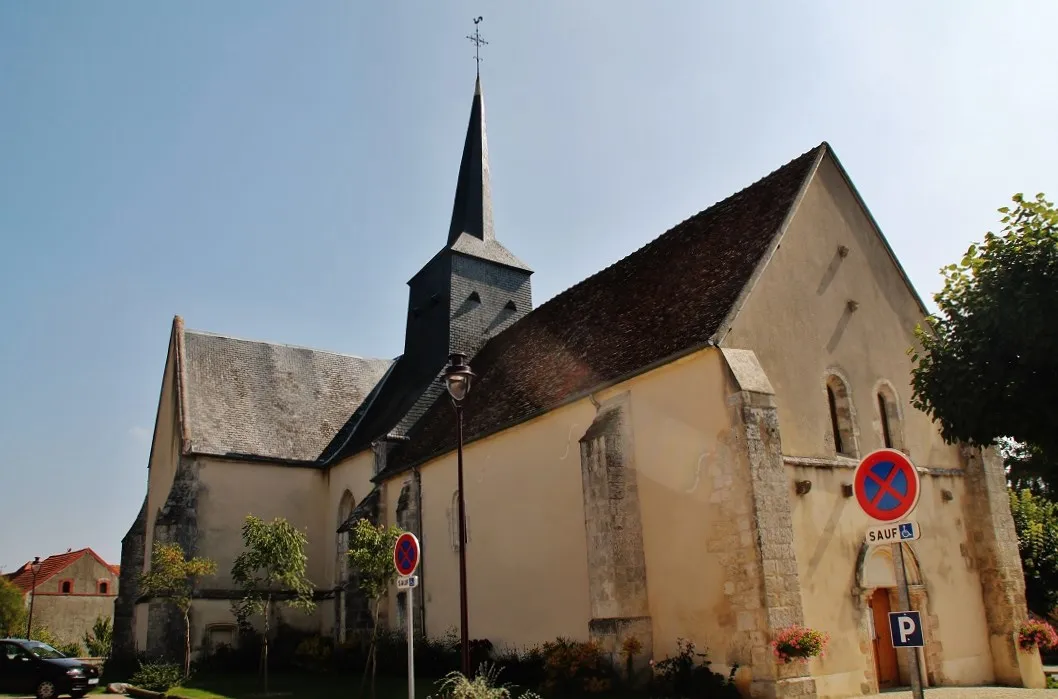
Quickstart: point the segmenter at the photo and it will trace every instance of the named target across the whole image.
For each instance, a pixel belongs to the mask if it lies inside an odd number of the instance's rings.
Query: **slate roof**
[[[465,404],[465,438],[482,437],[531,418],[593,388],[626,377],[708,343],[732,309],[779,230],[815,162],[830,147],[824,142],[748,187],[679,224],[635,252],[548,301],[489,341],[470,363],[479,377]],[[410,442],[395,448],[378,479],[456,448],[453,410],[445,397],[436,401],[412,433]]]
[[[41,568],[36,577],[36,587],[39,588],[50,579],[84,556],[91,555],[102,565],[116,572],[116,566],[107,563],[90,548],[84,548],[77,551],[72,551],[47,557],[41,561]],[[28,593],[34,586],[34,581],[32,569],[32,562],[28,562],[18,570],[3,576],[24,593]]]
[[[489,162],[481,80],[477,77],[459,170],[447,243],[422,270],[430,269],[440,257],[456,253],[529,272],[530,268],[497,240],[494,233]],[[368,447],[376,439],[393,436],[405,436],[444,390],[440,377],[444,369],[446,357],[439,357],[436,366],[414,366],[406,354],[397,359],[394,367],[377,389],[345,423],[319,454],[320,463],[327,464],[356,453]]]
[[[370,359],[286,345],[237,339],[188,329],[184,332],[185,392],[185,418],[191,452],[216,456],[254,457],[282,461],[314,461],[389,368],[393,360]]]

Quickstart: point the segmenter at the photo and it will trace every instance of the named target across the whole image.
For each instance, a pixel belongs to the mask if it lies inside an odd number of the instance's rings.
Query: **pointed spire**
[[[458,177],[448,241],[449,247],[457,242],[461,234],[467,234],[485,242],[494,241],[490,177],[482,90],[480,76],[476,80],[474,95]]]

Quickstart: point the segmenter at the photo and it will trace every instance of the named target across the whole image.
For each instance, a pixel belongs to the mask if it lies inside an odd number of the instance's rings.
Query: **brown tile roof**
[[[186,376],[186,421],[191,453],[212,455],[261,458],[278,461],[314,461],[389,368],[392,360],[364,358],[281,344],[245,340],[186,329],[184,336]]]
[[[784,221],[814,163],[828,147],[825,142],[739,192],[679,224],[640,249],[548,301],[487,343],[471,362],[478,379],[465,404],[465,435],[468,440],[485,436],[531,418],[589,390],[633,374],[705,344],[718,329],[745,288]],[[432,406],[412,433],[410,442],[394,450],[382,477],[455,449],[454,411],[445,395]]]
[[[51,556],[41,561],[41,568],[36,577],[36,588],[40,586],[85,555],[91,555],[102,565],[110,569],[116,567],[107,563],[90,548],[77,550]],[[32,562],[28,562],[18,570],[5,576],[11,582],[26,594],[34,587],[34,581],[32,569]]]

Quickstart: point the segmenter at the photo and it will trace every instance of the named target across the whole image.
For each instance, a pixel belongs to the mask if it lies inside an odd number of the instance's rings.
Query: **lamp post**
[[[27,631],[26,636],[27,640],[31,640],[31,636],[33,609],[35,596],[35,591],[37,576],[41,568],[41,564],[39,556],[34,558],[30,567],[32,572],[32,586],[30,592],[30,604],[27,625]]]
[[[462,403],[469,391],[475,376],[466,361],[466,355],[461,353],[452,353],[449,358],[450,362],[445,372],[446,387],[455,407],[457,419],[457,471],[459,558],[460,610],[461,664],[463,676],[470,677],[469,635],[468,630],[468,609],[466,579],[466,557],[465,553],[466,531],[463,473],[463,426]]]

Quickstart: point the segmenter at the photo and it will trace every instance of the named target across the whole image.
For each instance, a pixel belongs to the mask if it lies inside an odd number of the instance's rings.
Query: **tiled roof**
[[[41,561],[41,568],[36,577],[36,584],[38,588],[54,576],[85,555],[90,555],[97,559],[100,563],[108,568],[113,569],[114,567],[107,563],[90,548],[77,550],[51,556]],[[32,562],[28,562],[18,570],[4,576],[26,594],[34,587],[34,578],[32,570]]]
[[[465,404],[465,438],[472,439],[493,433],[553,408],[573,396],[644,369],[706,343],[727,317],[782,225],[815,161],[828,147],[825,142],[748,187],[679,224],[634,253],[553,298],[489,341],[471,362],[478,379]],[[411,441],[394,449],[383,475],[394,472],[455,449],[454,415],[449,401],[445,397],[435,402],[411,434]]]
[[[420,406],[423,394],[429,391],[429,382],[434,374],[427,374],[403,356],[396,361],[391,370],[330,441],[319,456],[319,461],[324,464],[356,453],[370,446],[372,441],[388,435],[398,434],[397,425],[410,416],[421,416],[429,406]]]
[[[244,340],[189,330],[184,332],[186,387],[185,415],[191,451],[198,454],[259,457],[273,460],[314,461],[387,370],[392,360],[368,359],[292,346]]]

